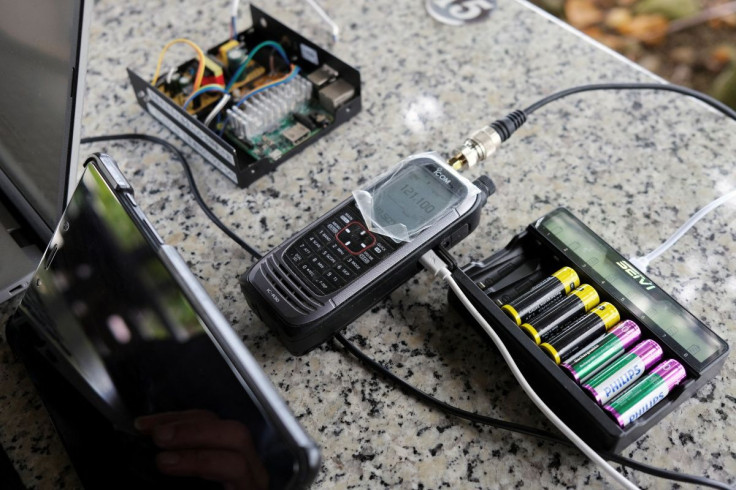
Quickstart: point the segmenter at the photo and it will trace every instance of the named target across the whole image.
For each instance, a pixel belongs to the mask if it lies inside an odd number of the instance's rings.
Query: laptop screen
[[[0,64],[3,68],[0,78],[0,172],[1,185],[13,185],[52,231],[64,205],[68,162],[70,158],[72,122],[74,109],[75,69],[78,60],[81,0],[0,0]]]
[[[171,267],[161,256],[162,248],[137,216],[123,205],[96,166],[89,164],[8,331],[11,344],[20,355],[37,385],[86,488],[211,488],[222,488],[234,474],[249,488],[287,488],[304,483],[302,454],[288,425],[296,422],[282,403],[273,403],[273,388],[249,355],[226,356],[214,334],[230,328],[223,319],[218,327],[203,307],[202,289],[181,287],[196,281],[190,272]],[[197,462],[204,454],[214,466],[199,473]],[[175,429],[179,444],[161,439]],[[166,457],[179,457],[178,463],[167,464]]]

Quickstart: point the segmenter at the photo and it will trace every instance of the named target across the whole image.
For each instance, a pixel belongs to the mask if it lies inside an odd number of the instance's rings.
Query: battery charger
[[[615,250],[565,208],[559,208],[529,225],[525,231],[514,237],[506,247],[484,260],[467,265],[454,271],[453,277],[473,304],[498,333],[532,387],[550,408],[589,445],[598,450],[620,452],[640,437],[718,373],[726,359],[729,347],[723,340],[647,277],[636,269]],[[670,392],[665,399],[631,423],[622,427],[611,417],[528,336],[500,307],[528,291],[536,284],[563,266],[571,267],[579,274],[581,282],[595,287],[602,301],[607,301],[618,309],[622,320],[631,319],[641,327],[642,340],[653,339],[662,347],[665,359],[675,359],[685,367],[687,378]],[[450,303],[457,305],[458,298],[450,291]]]

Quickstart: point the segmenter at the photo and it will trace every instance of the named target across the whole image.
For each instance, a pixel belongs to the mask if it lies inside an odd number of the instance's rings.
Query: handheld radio
[[[241,288],[251,308],[277,335],[290,352],[300,356],[328,339],[419,271],[419,259],[427,251],[440,245],[448,249],[464,238],[478,226],[482,206],[496,188],[490,178],[484,176],[471,183],[459,175],[436,153],[431,152],[411,156],[402,161],[363,190],[359,191],[267,254],[240,277]]]

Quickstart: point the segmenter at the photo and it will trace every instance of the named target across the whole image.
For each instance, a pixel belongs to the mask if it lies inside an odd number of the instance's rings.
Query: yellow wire
[[[171,41],[164,46],[159,56],[156,68],[153,78],[152,85],[155,86],[160,72],[164,56],[168,49],[173,45],[179,43],[185,43],[192,47],[197,53],[199,60],[199,64],[196,76],[194,81],[193,92],[197,91],[200,87],[204,75],[205,67],[205,57],[204,53],[200,47],[189,39],[179,38]]]
[[[282,77],[271,81],[266,84],[261,85],[255,88],[249,92],[241,96],[240,99],[247,97],[255,91],[270,87],[270,86],[280,82],[291,76],[296,66],[292,64],[290,67],[291,68],[290,72],[286,74]]]

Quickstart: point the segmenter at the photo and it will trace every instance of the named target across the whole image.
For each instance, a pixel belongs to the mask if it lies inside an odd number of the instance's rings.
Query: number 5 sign
[[[451,25],[459,26],[470,23],[485,20],[496,6],[496,0],[426,0],[425,5],[427,12],[438,21]]]

